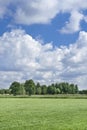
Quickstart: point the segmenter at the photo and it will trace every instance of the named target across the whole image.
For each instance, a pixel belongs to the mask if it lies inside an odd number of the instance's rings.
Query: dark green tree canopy
[[[26,94],[31,95],[35,93],[35,84],[33,80],[31,78],[30,80],[26,80],[25,84],[24,85],[26,93]]]
[[[11,94],[16,95],[20,95],[20,91],[21,87],[20,89],[20,83],[15,81],[10,85]]]
[[[39,83],[35,84],[33,80],[31,78],[30,80],[26,80],[25,83],[21,83],[14,81],[10,86],[9,91],[3,90],[0,91],[1,94],[6,93],[10,93],[14,95],[22,95],[26,94],[29,95],[36,94],[38,95],[43,94],[41,95],[48,94],[75,94],[79,93],[79,91],[78,86],[72,83],[73,84],[70,84],[66,82],[56,83],[51,83],[53,84],[46,86],[48,85],[42,85]],[[82,93],[86,92],[87,91],[83,91]]]

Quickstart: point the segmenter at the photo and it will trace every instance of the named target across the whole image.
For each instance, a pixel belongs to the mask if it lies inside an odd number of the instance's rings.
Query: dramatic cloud
[[[70,15],[70,17],[65,26],[61,30],[62,33],[73,33],[80,30],[81,29],[80,24],[80,23],[83,19],[86,23],[87,21],[87,16],[83,13],[87,8],[87,0],[65,0],[32,0],[16,0],[14,1],[10,0],[6,0],[4,1],[0,0],[0,18],[10,17],[8,16],[10,16],[14,22],[14,23],[21,24],[29,25],[32,24],[45,24],[50,23],[53,18],[61,12],[62,13],[69,13]]]
[[[76,43],[69,45],[70,46],[53,47],[52,43],[48,43],[44,44],[34,39],[29,35],[27,34],[22,30],[12,30],[11,32],[7,32],[3,34],[0,38],[0,87],[9,87],[10,83],[16,80],[22,82],[23,82],[27,79],[33,78],[36,82],[39,81],[39,82],[48,84],[52,82],[59,82],[64,81],[73,82],[79,85],[81,89],[86,87],[87,71],[87,59],[86,61],[87,55],[87,32],[81,31],[83,32],[80,32],[78,40],[77,39]]]

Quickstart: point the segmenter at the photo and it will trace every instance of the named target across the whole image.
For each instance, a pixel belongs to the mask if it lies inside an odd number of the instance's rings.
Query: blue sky
[[[49,84],[53,82],[68,82],[78,84],[80,89],[86,89],[87,69],[87,42],[87,4],[86,0],[65,0],[67,1],[61,0],[21,0],[16,0],[14,1],[10,0],[0,1],[0,80],[0,88],[8,88],[10,84],[14,81],[24,82],[26,80],[32,78],[35,82],[39,82],[43,84]]]
[[[23,24],[17,24],[13,23],[11,18],[7,17],[9,18],[1,19],[0,24],[0,25],[2,29],[0,30],[0,34],[1,36],[4,32],[9,31],[11,31],[11,29],[17,29],[17,28],[19,29],[20,28],[25,30],[26,32],[27,33],[33,37],[33,38],[37,38],[39,37],[44,40],[45,43],[49,42],[53,42],[54,45],[59,46],[62,44],[64,45],[64,44],[66,45],[72,43],[74,43],[76,40],[78,36],[78,32],[72,33],[73,34],[68,34],[68,35],[64,33],[64,34],[60,32],[61,29],[65,24],[67,20],[68,22],[70,14],[69,13],[65,13],[63,15],[62,13],[58,14],[55,18],[54,16],[54,19],[52,19],[51,23],[45,24],[39,24],[41,23],[35,24],[37,23],[29,25]],[[86,25],[85,23],[81,25],[85,26],[84,27],[86,30]],[[8,25],[11,24],[13,25]]]

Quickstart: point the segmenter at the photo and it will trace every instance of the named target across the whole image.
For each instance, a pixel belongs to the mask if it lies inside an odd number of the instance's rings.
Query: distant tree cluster
[[[81,90],[80,89],[79,94],[87,94],[87,90]]]
[[[0,94],[10,94],[10,90],[8,89],[0,89]]]
[[[77,85],[75,84],[71,84],[67,82],[55,83],[50,84],[52,85],[41,85],[40,83],[36,83],[36,85],[32,79],[29,80],[26,80],[25,83],[22,83],[15,81],[12,83],[11,84],[9,88],[10,89],[0,89],[0,94],[6,94],[21,95],[43,95],[50,94],[48,95],[61,94],[87,94],[87,90],[79,90]]]
[[[16,81],[11,84],[9,88],[9,90],[10,94],[17,95],[41,95],[50,94],[48,95],[52,94],[50,95],[57,94],[77,94],[79,92],[78,87],[77,85],[71,84],[65,82],[59,83],[54,83],[50,85],[46,86],[48,85],[42,85],[39,83],[35,84],[33,80],[31,78],[30,80],[26,80],[25,83],[21,83],[17,82]]]

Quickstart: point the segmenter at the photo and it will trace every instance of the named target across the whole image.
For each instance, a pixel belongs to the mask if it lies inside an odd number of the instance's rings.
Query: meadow
[[[37,98],[0,98],[0,130],[87,130],[87,99],[59,99]]]

